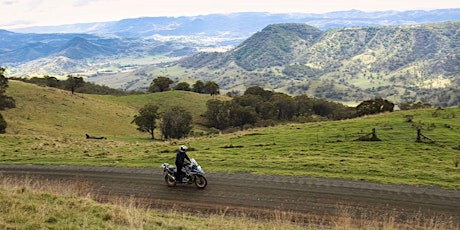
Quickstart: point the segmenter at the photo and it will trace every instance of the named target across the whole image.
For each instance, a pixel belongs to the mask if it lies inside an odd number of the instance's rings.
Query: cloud
[[[350,0],[346,1],[340,0],[290,0],[276,1],[254,0],[154,0],[41,0],[0,0],[0,25],[15,25],[17,21],[17,26],[8,26],[9,28],[29,26],[48,25],[57,25],[90,22],[112,21],[130,18],[152,16],[188,16],[218,13],[243,12],[301,13],[320,13],[354,9],[368,11],[396,10],[400,11],[414,9],[460,8],[460,1],[456,0],[429,1],[425,0],[396,0],[374,1]],[[0,29],[7,29],[4,26]]]
[[[12,21],[4,23],[0,23],[0,30],[3,26],[3,28],[14,27],[23,26],[27,26],[33,24],[33,22],[29,20],[15,20],[17,21]]]
[[[93,3],[98,2],[103,0],[78,0],[76,1],[72,4],[72,5],[76,7],[80,7],[90,5]]]
[[[12,5],[18,3],[18,1],[16,0],[2,0],[4,1],[0,1],[0,5]]]

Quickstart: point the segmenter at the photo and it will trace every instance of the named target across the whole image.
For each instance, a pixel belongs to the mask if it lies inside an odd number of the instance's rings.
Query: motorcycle
[[[177,181],[175,176],[177,171],[176,167],[173,166],[167,163],[164,163],[161,165],[164,171],[166,184],[170,187],[173,187],[177,185],[177,183],[184,184],[182,183],[188,184],[192,184],[194,183],[196,187],[200,189],[204,189],[207,185],[207,180],[204,176],[204,172],[205,173],[195,159],[190,159],[191,164],[186,164],[183,168],[183,172],[185,172],[185,176],[183,177],[183,181]]]

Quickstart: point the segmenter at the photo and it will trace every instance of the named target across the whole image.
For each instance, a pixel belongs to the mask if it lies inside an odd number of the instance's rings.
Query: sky
[[[204,15],[218,13],[247,12],[294,13],[322,13],[355,9],[365,11],[374,11],[393,10],[397,11],[460,8],[460,0],[276,0],[156,0],[0,0],[0,29],[10,29],[34,26],[59,25],[92,22],[116,21],[127,18],[166,16],[187,16]]]

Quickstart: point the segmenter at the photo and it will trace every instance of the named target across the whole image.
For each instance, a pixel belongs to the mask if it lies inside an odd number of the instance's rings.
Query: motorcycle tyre
[[[176,180],[172,178],[168,175],[165,175],[165,181],[168,187],[172,187],[176,186]]]
[[[207,179],[203,176],[201,175],[197,175],[195,179],[195,183],[196,187],[200,189],[204,189],[207,185]]]

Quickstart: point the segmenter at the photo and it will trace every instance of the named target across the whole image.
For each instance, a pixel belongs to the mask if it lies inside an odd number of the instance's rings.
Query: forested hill
[[[184,68],[193,70],[188,73],[216,81],[224,89],[242,89],[254,85],[291,94],[303,94],[340,101],[359,101],[365,99],[378,97],[390,99],[396,102],[421,100],[442,106],[458,104],[460,97],[460,32],[460,21],[442,23],[405,26],[361,27],[338,29],[323,31],[304,24],[274,24],[268,26],[248,39],[239,46],[225,53],[200,53],[180,61],[179,65]]]

